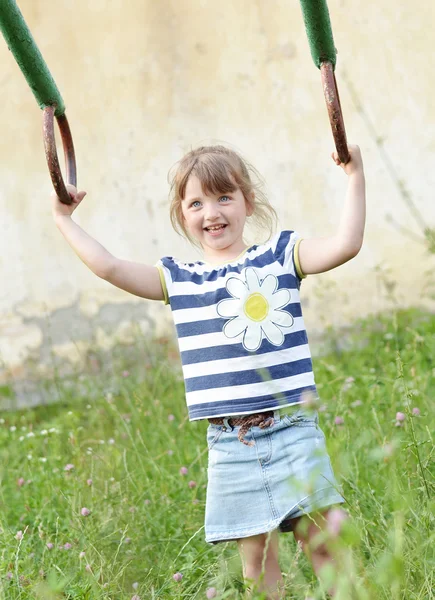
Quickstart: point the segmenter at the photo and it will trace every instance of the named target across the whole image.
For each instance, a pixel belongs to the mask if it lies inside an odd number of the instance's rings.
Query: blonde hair
[[[277,216],[275,210],[270,204],[263,190],[263,182],[259,173],[236,152],[220,145],[202,146],[187,153],[169,172],[171,201],[170,208],[170,218],[174,230],[195,245],[195,241],[189,234],[184,225],[181,203],[185,196],[186,187],[190,175],[194,174],[200,180],[204,194],[219,194],[233,192],[239,187],[246,201],[254,209],[250,218],[250,223],[260,231],[262,235],[268,234],[266,238],[258,241],[267,241],[273,233],[277,222]]]

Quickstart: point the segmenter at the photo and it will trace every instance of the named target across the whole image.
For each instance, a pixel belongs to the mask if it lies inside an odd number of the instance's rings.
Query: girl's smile
[[[207,227],[204,229],[213,235],[218,235],[226,226],[226,224],[219,224],[221,225],[216,225],[208,227]]]

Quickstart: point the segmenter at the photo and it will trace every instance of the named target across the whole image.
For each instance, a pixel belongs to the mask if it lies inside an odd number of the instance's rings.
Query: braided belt
[[[248,446],[253,446],[254,442],[245,440],[245,436],[249,429],[254,426],[258,426],[262,429],[269,427],[274,424],[274,411],[264,411],[266,412],[252,414],[238,417],[234,417],[228,418],[227,423],[232,427],[237,426],[241,426],[238,435],[239,441]],[[217,417],[215,418],[209,418],[208,421],[214,425],[224,425],[224,417]]]

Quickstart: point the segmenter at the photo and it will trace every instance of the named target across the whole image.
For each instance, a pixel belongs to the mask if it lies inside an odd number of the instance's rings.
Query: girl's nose
[[[205,211],[205,215],[206,219],[213,220],[217,219],[219,216],[219,212],[218,207],[215,203],[211,203],[206,205]]]

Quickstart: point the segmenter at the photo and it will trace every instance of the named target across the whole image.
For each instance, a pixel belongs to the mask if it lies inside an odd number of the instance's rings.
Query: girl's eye
[[[224,195],[225,196],[221,196],[219,200],[225,202],[229,201],[231,199],[228,196]]]
[[[194,201],[190,206],[194,208],[198,208],[200,206],[200,202],[198,201]]]

